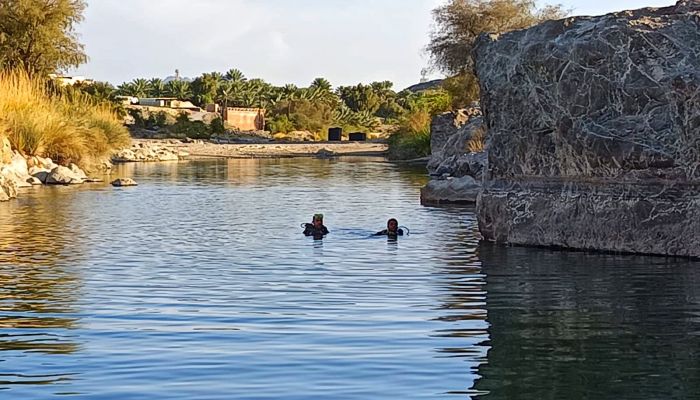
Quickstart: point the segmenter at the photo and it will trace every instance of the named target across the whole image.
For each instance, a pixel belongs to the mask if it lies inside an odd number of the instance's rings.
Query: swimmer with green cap
[[[330,232],[328,230],[323,224],[323,214],[318,213],[313,215],[312,223],[310,225],[309,223],[305,224],[305,228],[304,232],[303,232],[305,236],[312,236],[315,238],[321,238]]]

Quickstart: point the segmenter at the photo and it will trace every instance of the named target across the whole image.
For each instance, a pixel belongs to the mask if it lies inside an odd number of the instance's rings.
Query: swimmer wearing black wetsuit
[[[394,218],[390,218],[387,223],[387,229],[378,232],[373,235],[378,236],[387,236],[391,237],[402,236],[404,233],[404,231],[398,227],[398,221]]]

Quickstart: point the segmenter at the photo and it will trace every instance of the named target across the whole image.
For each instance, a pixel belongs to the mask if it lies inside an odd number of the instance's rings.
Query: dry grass
[[[466,144],[467,150],[470,152],[481,152],[485,150],[485,146],[486,138],[484,129],[475,129],[470,140]]]
[[[388,155],[390,159],[401,160],[413,159],[427,156],[431,153],[430,144],[431,136],[430,131],[431,115],[424,111],[417,111],[409,114],[402,119],[396,131],[390,136],[388,141],[389,147]]]
[[[26,156],[38,156],[49,157],[60,163],[74,162],[83,165],[107,156],[114,148],[127,145],[130,140],[128,132],[109,105],[95,103],[86,95],[57,96],[48,93],[43,82],[29,78],[26,74],[19,72],[1,72],[0,77],[0,131],[7,134],[13,147]]]

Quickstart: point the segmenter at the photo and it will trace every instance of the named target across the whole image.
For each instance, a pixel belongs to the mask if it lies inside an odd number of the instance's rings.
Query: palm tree
[[[95,100],[102,102],[112,100],[115,94],[115,89],[110,83],[97,81],[90,84],[84,85],[80,90],[91,95]]]
[[[280,98],[286,100],[287,104],[286,111],[287,117],[289,118],[292,112],[295,100],[299,99],[299,89],[296,85],[292,84],[287,84],[280,88]]]
[[[224,109],[228,107],[230,103],[235,105],[240,96],[240,89],[238,85],[231,81],[224,81],[219,87],[216,98],[216,101],[223,104]]]
[[[128,96],[136,96],[135,86],[131,83],[125,82],[120,85],[117,86],[117,91],[119,95]]]
[[[224,76],[226,80],[234,82],[243,82],[247,81],[243,73],[239,70],[234,68],[226,72],[225,76]]]
[[[160,97],[165,96],[166,88],[165,84],[162,79],[158,78],[153,78],[148,81],[149,89],[149,95],[152,97]]]
[[[120,93],[126,96],[142,97],[148,97],[149,88],[148,81],[144,79],[139,78],[132,81],[128,83],[123,83],[117,87]]]
[[[343,86],[338,88],[337,91],[338,96],[342,99],[349,108],[356,112],[364,111],[368,111],[373,114],[377,111],[381,104],[382,99],[378,96],[370,85],[359,84],[355,86]]]
[[[210,78],[216,81],[220,84],[222,82],[226,80],[224,75],[222,73],[216,71],[209,73]]]
[[[133,96],[141,98],[147,97],[149,92],[149,82],[145,79],[140,78],[138,79],[134,79],[131,83],[134,92]]]
[[[246,107],[261,107],[264,101],[272,96],[272,86],[268,83],[261,79],[251,79],[244,83],[243,88],[243,98]]]
[[[202,105],[213,102],[217,94],[220,84],[224,82],[223,75],[217,72],[213,72],[211,73],[204,73],[193,81],[191,85],[192,91],[196,102]]]
[[[331,91],[332,87],[330,83],[327,79],[320,77],[313,80],[310,86],[310,89],[319,89],[325,91]]]
[[[174,80],[166,83],[166,92],[168,96],[174,97],[181,100],[185,100],[190,99],[192,95],[192,91],[190,85],[187,81],[181,80]]]

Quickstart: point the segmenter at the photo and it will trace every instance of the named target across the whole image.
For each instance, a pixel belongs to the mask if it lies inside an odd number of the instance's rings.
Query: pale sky
[[[204,72],[224,72],[231,68],[238,68],[249,78],[260,78],[277,85],[291,83],[306,87],[315,77],[325,77],[335,86],[389,80],[394,82],[396,91],[420,81],[422,69],[428,66],[428,58],[424,52],[432,26],[431,10],[446,0],[88,0],[85,20],[78,29],[90,60],[73,73],[117,84],[137,78],[168,77],[178,68],[183,76],[195,77]],[[560,3],[567,9],[573,9],[572,15],[595,15],[626,9],[676,4],[674,0],[555,0],[547,3]],[[440,73],[432,73],[429,78],[441,77]]]

